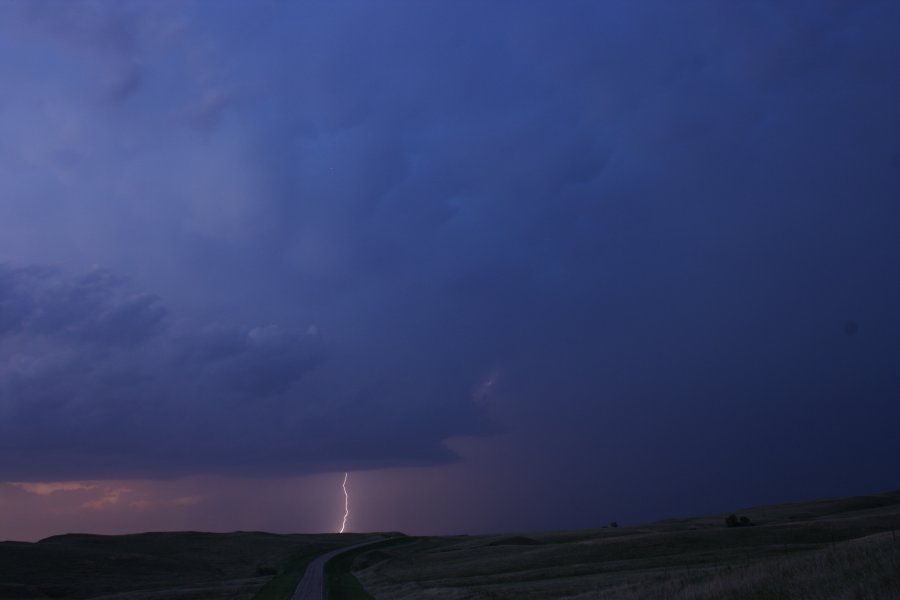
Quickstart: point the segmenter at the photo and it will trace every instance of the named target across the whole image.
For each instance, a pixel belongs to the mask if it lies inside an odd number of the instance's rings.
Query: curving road
[[[324,583],[324,570],[327,562],[331,559],[345,552],[384,541],[384,539],[382,539],[344,547],[328,552],[316,558],[308,565],[303,577],[291,597],[291,600],[325,600]]]

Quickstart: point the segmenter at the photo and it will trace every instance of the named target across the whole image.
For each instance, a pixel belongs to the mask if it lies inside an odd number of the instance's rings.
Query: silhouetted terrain
[[[369,536],[352,534],[288,535],[248,532],[222,534],[187,532],[173,532],[114,536],[74,534],[51,537],[36,543],[0,542],[0,599],[61,598],[84,599],[90,598],[147,600],[154,599],[250,599],[268,582],[294,559],[314,556],[335,548],[367,540]]]
[[[332,565],[328,576],[339,597],[414,598],[557,598],[731,600],[757,599],[876,600],[900,598],[900,495],[899,491],[878,495],[758,507],[710,517],[671,519],[640,526],[576,531],[473,536],[418,537],[351,554]],[[0,597],[4,599],[61,598],[119,600],[287,598],[309,559],[332,549],[378,538],[373,534],[280,535],[245,532],[222,534],[180,532],[111,536],[77,534],[52,537],[37,543],[0,542]]]
[[[753,525],[727,527],[725,514],[713,517],[673,519],[636,527],[520,535],[423,538],[356,558],[352,572],[375,598],[560,598],[725,600],[730,599],[890,600],[900,598],[900,497],[900,491],[872,496],[779,505],[735,511]]]

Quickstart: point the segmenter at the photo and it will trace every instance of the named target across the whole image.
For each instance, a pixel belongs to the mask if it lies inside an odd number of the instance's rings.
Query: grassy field
[[[900,599],[900,491],[881,495],[766,507],[737,511],[755,524],[748,527],[725,527],[725,515],[702,518],[672,519],[639,527],[514,535],[417,538],[406,544],[362,554],[354,559],[353,572],[369,593],[380,599],[596,598],[606,600],[682,599],[687,600],[877,600]]]
[[[381,550],[399,544],[408,543],[412,538],[405,537],[401,539],[390,539],[380,543],[349,551],[334,558],[327,563],[325,571],[325,588],[327,600],[370,600],[374,597],[368,593],[353,574],[352,570],[354,563],[358,563],[360,558],[365,561],[377,560]]]
[[[289,559],[285,564],[284,568],[267,583],[253,596],[252,600],[288,600],[303,576],[308,565],[321,551],[313,549],[304,549]]]
[[[373,598],[353,575],[351,569],[353,563],[359,552],[350,551],[334,558],[327,563],[325,574],[325,587],[327,600],[369,600]]]
[[[330,598],[419,599],[558,598],[616,600],[900,600],[900,491],[880,495],[763,507],[739,511],[753,526],[725,527],[725,515],[667,520],[636,527],[504,535],[406,538],[352,551],[327,564],[326,583]],[[385,535],[367,534],[280,535],[250,532],[223,534],[180,532],[117,536],[75,535],[56,536],[37,543],[0,542],[0,600],[55,598],[106,600],[287,600],[313,557],[339,547],[380,539]]]
[[[301,576],[308,561],[318,554],[339,547],[365,541],[375,536],[348,534],[288,535],[248,532],[221,534],[179,532],[112,536],[102,536],[75,534],[51,537],[36,543],[0,542],[0,600],[58,598],[117,600],[252,600],[273,600],[287,597]]]

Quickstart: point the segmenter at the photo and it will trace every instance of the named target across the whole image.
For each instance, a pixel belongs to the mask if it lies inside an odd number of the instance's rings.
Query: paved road
[[[290,600],[325,600],[324,585],[324,569],[327,562],[336,556],[354,549],[378,543],[384,541],[384,539],[380,539],[337,549],[324,554],[316,558],[308,566],[303,576]]]

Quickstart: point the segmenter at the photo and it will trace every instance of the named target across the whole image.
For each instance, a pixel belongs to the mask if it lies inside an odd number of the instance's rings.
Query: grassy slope
[[[320,552],[316,551],[304,550],[295,555],[288,560],[281,571],[267,583],[254,595],[252,600],[285,600],[289,599],[301,579],[308,565]]]
[[[406,543],[412,538],[405,538],[401,539],[392,539],[347,552],[332,559],[327,563],[325,571],[326,600],[369,600],[373,598],[363,587],[352,573],[353,566],[361,557],[378,556],[382,549],[399,544]]]
[[[339,584],[331,583],[332,597],[365,597],[357,578],[379,598],[584,598],[624,599],[682,598],[686,600],[812,599],[823,600],[900,598],[900,530],[900,492],[874,496],[774,506],[738,511],[758,524],[752,528],[723,528],[723,517],[673,519],[639,527],[507,536],[414,538],[353,553],[331,565]],[[0,542],[0,599],[47,598],[87,598],[109,600],[287,599],[310,559],[321,552],[372,538],[364,535],[278,535],[259,533],[214,534],[183,532],[114,536],[68,535],[49,538],[36,544]],[[279,576],[260,575],[260,567],[279,570]]]
[[[369,600],[373,598],[361,585],[351,572],[352,564],[358,553],[352,551],[334,558],[327,564],[325,576],[326,600]]]
[[[0,543],[0,599],[39,598],[101,598],[105,600],[218,599],[249,600],[274,577],[260,574],[261,567],[283,573],[289,566],[294,571],[305,566],[304,558],[345,545],[365,541],[368,536],[306,535],[281,535],[247,532],[220,534],[179,532],[175,533],[153,533],[119,536],[73,535],[55,536],[34,544],[10,542]]]
[[[507,536],[463,536],[452,538],[421,538],[406,545],[384,550],[380,559],[369,564],[358,561],[355,575],[377,598],[575,598],[632,599],[677,598],[687,600],[813,599],[820,600],[900,598],[900,492],[872,496],[739,510],[758,524],[750,528],[724,528],[722,515],[705,518],[668,520],[639,527]]]

